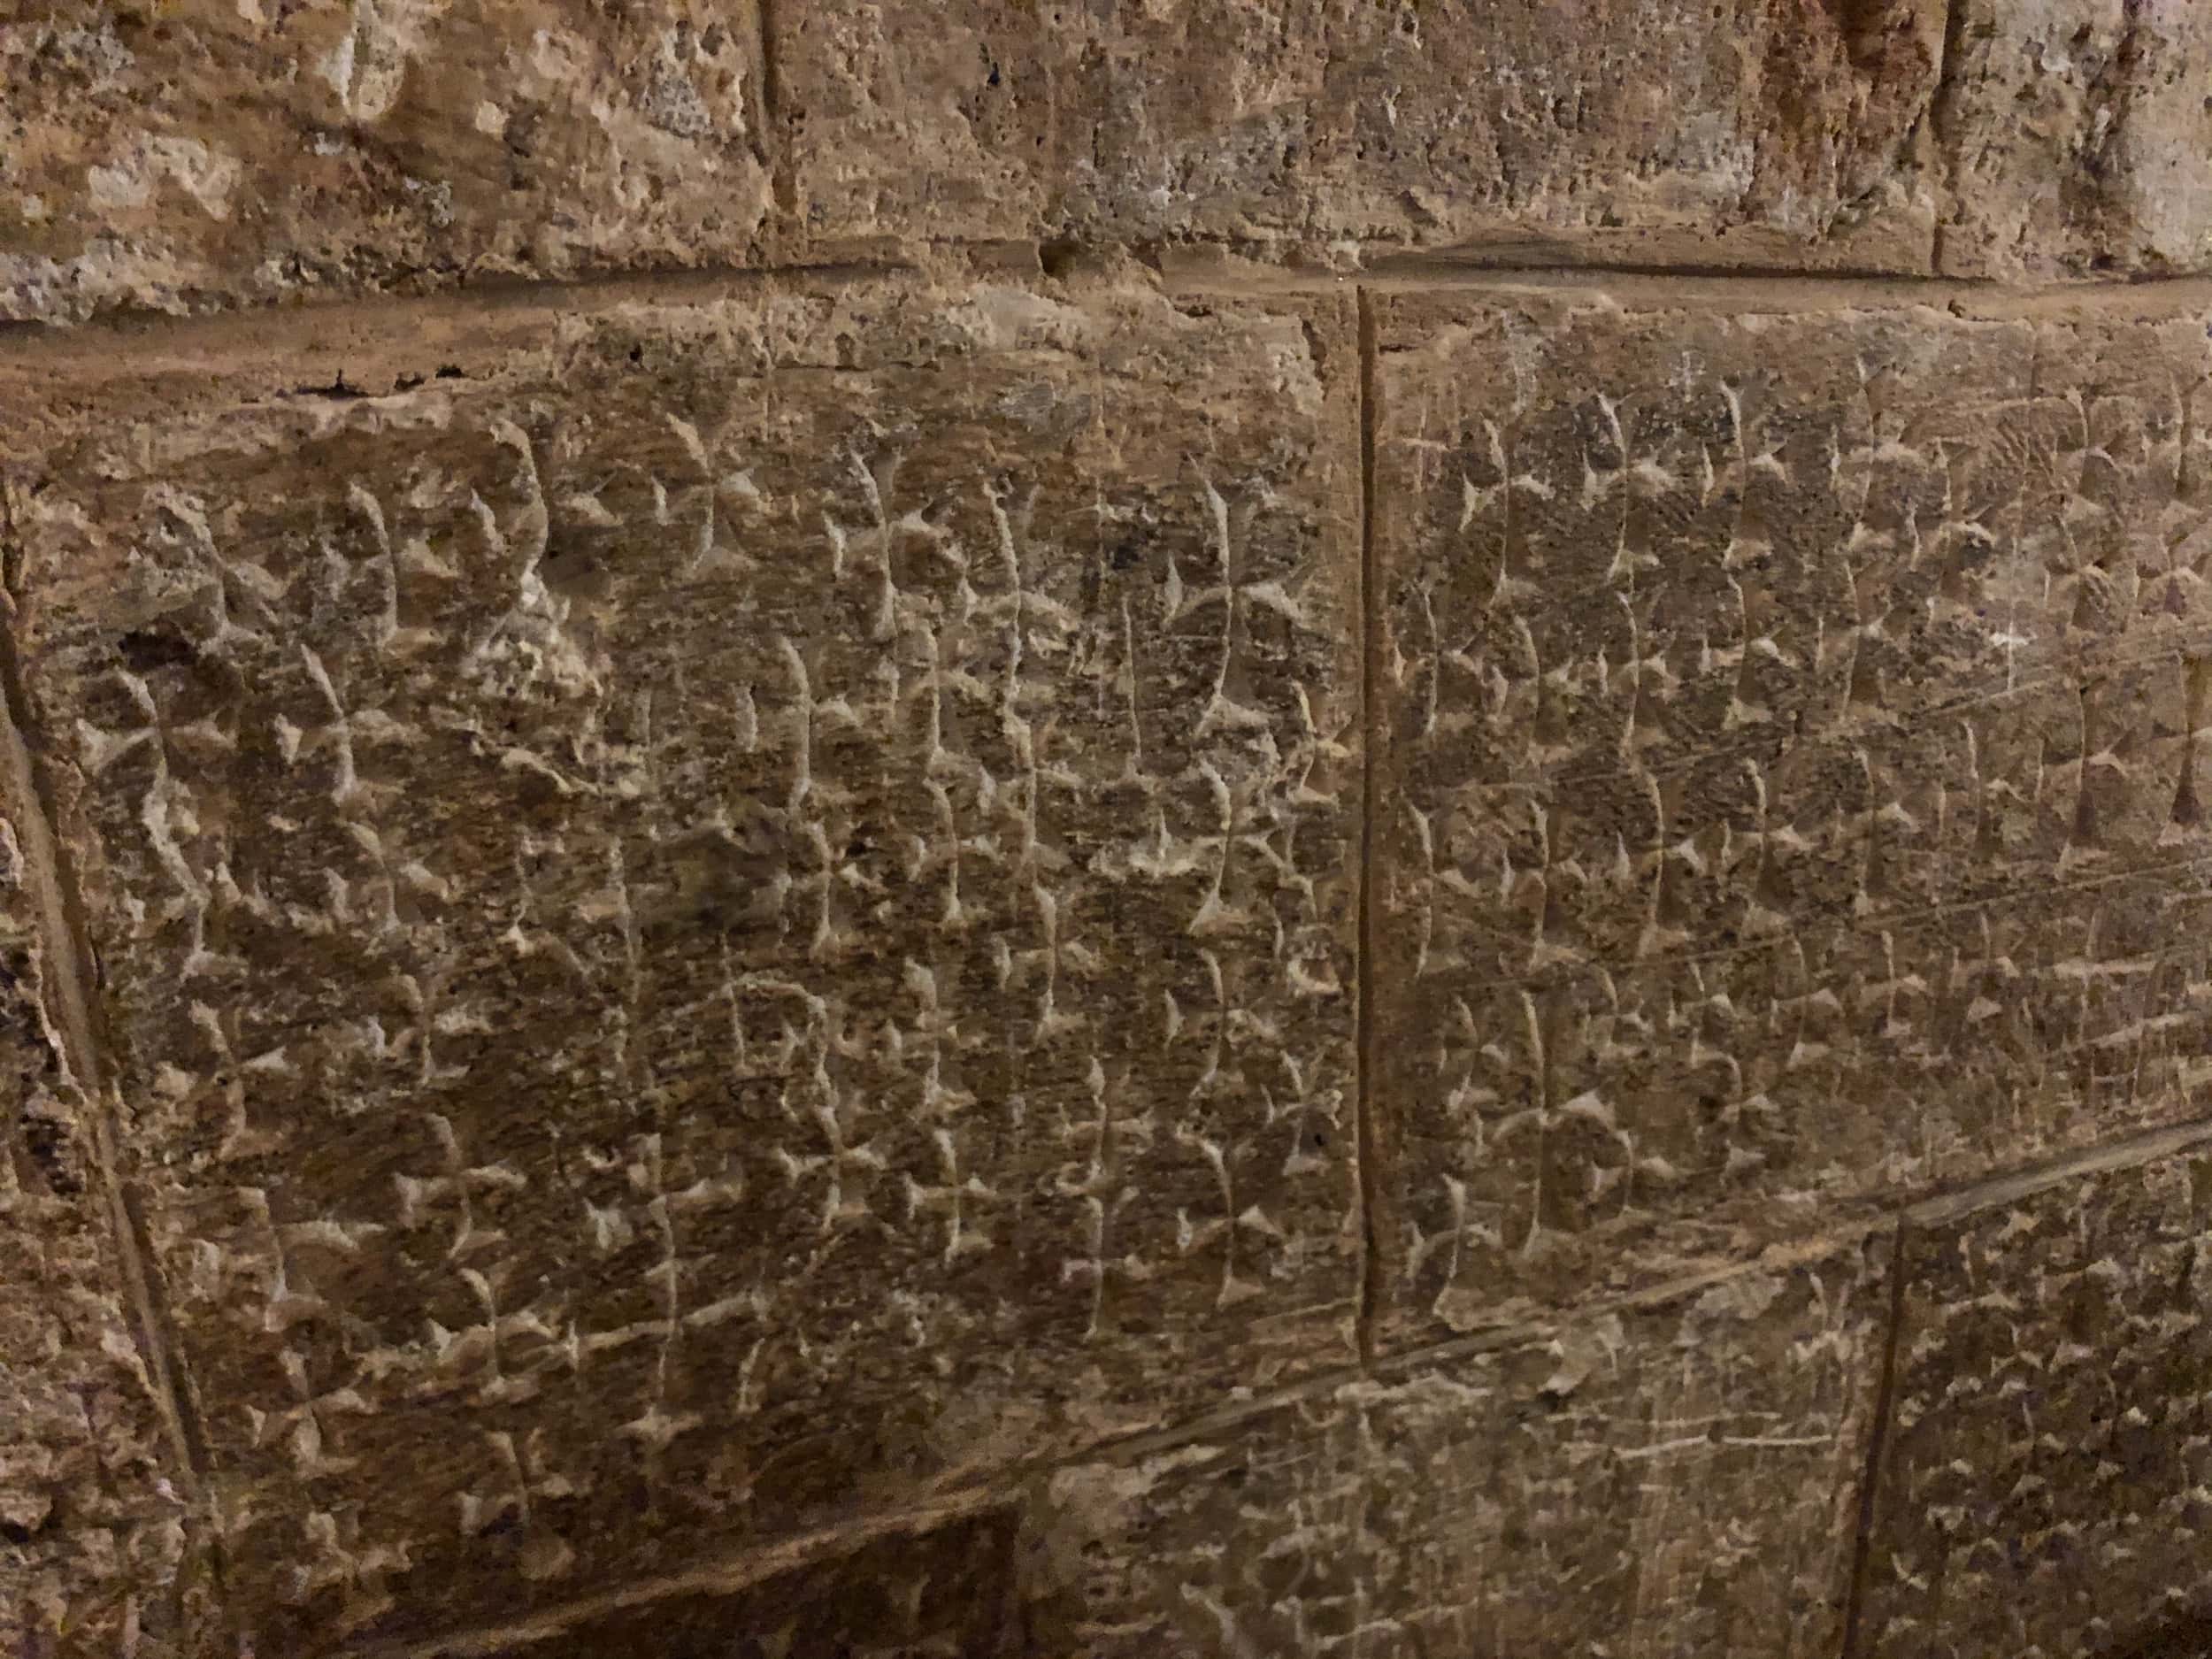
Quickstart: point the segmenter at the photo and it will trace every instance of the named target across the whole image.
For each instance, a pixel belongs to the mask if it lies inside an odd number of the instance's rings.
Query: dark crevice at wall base
[[[2194,1613],[2176,1617],[2133,1636],[2100,1655],[2098,1659],[2208,1659],[2212,1655],[2212,1613]]]

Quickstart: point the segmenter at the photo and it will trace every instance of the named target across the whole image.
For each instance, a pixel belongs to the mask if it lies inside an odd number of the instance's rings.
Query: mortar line
[[[1371,1379],[1365,1368],[1346,1363],[1180,1420],[1169,1427],[1124,1433],[1003,1465],[919,1500],[823,1525],[779,1540],[741,1547],[667,1573],[654,1574],[570,1600],[525,1618],[497,1624],[476,1624],[428,1637],[336,1646],[321,1651],[332,1659],[448,1659],[496,1654],[519,1640],[550,1633],[571,1622],[680,1594],[733,1594],[786,1571],[896,1533],[949,1522],[1022,1502],[1055,1472],[1090,1463],[1127,1466],[1214,1435],[1225,1436],[1259,1417]],[[1452,1337],[1383,1357],[1379,1370],[1386,1375],[1434,1361],[1468,1360],[1550,1341],[1563,1327],[1610,1314],[1664,1308],[1738,1278],[1773,1271],[1772,1263],[1755,1257],[1563,1308],[1548,1317]],[[1856,1246],[1894,1219],[1886,1217],[1839,1233],[1795,1241],[1798,1256],[1810,1259]]]
[[[58,815],[48,771],[31,742],[30,703],[14,627],[19,612],[13,580],[5,570],[18,534],[11,488],[0,483],[0,787],[12,803],[42,954],[42,994],[56,1018],[65,1057],[86,1104],[88,1134],[130,1311],[133,1333],[180,1479],[196,1502],[204,1480],[204,1436],[172,1360],[175,1347],[145,1225],[119,1166],[119,1125],[106,1070],[81,895],[65,842],[58,833]]]
[[[603,271],[561,278],[500,273],[414,292],[370,291],[288,305],[253,304],[181,313],[142,309],[102,312],[80,321],[0,320],[0,365],[80,353],[90,363],[102,364],[124,342],[157,342],[172,350],[204,344],[220,350],[246,342],[265,349],[273,332],[297,334],[300,354],[319,365],[344,354],[346,327],[368,328],[440,318],[461,322],[541,313],[549,319],[597,313],[631,304],[698,304],[770,296],[803,284],[826,289],[914,275],[918,268],[910,258],[888,255],[879,258],[801,259],[740,265],[724,263]]]
[[[1833,1229],[1774,1240],[1760,1253],[1637,1288],[1574,1302],[1519,1321],[1409,1346],[1362,1363],[1333,1366],[1291,1383],[1201,1411],[1165,1427],[1133,1431],[1010,1463],[914,1502],[828,1524],[777,1540],[744,1547],[670,1573],[653,1575],[569,1601],[521,1620],[423,1637],[323,1649],[333,1659],[450,1659],[492,1655],[520,1640],[549,1634],[573,1620],[686,1593],[733,1594],[783,1571],[830,1557],[849,1546],[1020,1503],[1054,1472],[1089,1463],[1127,1466],[1214,1436],[1225,1436],[1262,1417],[1364,1382],[1552,1341],[1563,1330],[1609,1315],[1659,1310],[1743,1277],[1770,1273],[1857,1248],[1886,1231],[1894,1241],[1882,1373],[1878,1379],[1869,1466],[1886,1448],[1904,1291],[1903,1248],[1916,1229],[2009,1192],[2033,1192],[2080,1175],[2139,1166],[2212,1141],[2212,1118],[2193,1124],[2143,1133],[2036,1169],[1996,1175],[1959,1194],[1931,1201],[1899,1194],[1878,1210]],[[1853,1622],[1868,1526],[1870,1486],[1863,1478],[1845,1627]]]
[[[1289,271],[1256,265],[1221,270],[1177,268],[1161,273],[1167,292],[1179,296],[1264,298],[1340,291],[1355,284],[1371,292],[1518,301],[1534,297],[1615,303],[1630,310],[1710,314],[1846,315],[1921,309],[1945,311],[1963,322],[2005,320],[2046,314],[2101,316],[2124,321],[2188,313],[2212,307],[2212,274],[2187,273],[2079,282],[2013,282],[1909,273],[1852,279],[1822,273],[1707,272],[1686,267],[1611,265],[1486,266],[1424,260],[1344,273]]]
[[[1356,294],[1359,361],[1357,401],[1360,450],[1360,703],[1362,758],[1355,1031],[1355,1142],[1362,1228],[1362,1263],[1356,1333],[1362,1370],[1372,1369],[1390,1269],[1380,1205],[1386,1187],[1376,1117],[1375,1001],[1379,918],[1375,898],[1375,832],[1379,749],[1382,740],[1380,690],[1381,598],[1379,573],[1377,472],[1378,331],[1372,297],[1363,286]]]
[[[1901,1215],[1894,1225],[1890,1267],[1890,1293],[1885,1339],[1858,1496],[1858,1511],[1840,1642],[1840,1659],[1854,1659],[1857,1653],[1878,1506],[1878,1489],[1886,1450],[1894,1400],[1896,1363],[1904,1315],[1907,1249],[1911,1230],[1909,1217]]]
[[[1695,265],[1590,260],[1491,265],[1394,245],[1377,264],[1343,272],[1300,270],[1262,264],[1214,273],[1186,267],[1156,273],[1167,293],[1255,296],[1344,291],[1516,293],[1534,289],[1586,292],[1640,305],[1712,306],[1735,294],[1778,311],[1963,306],[1969,318],[2036,306],[2125,312],[2132,306],[2212,307],[2212,274],[2184,273],[2107,277],[2085,281],[2017,283],[1896,272],[1850,273],[1784,266],[1702,267]],[[0,319],[0,366],[79,345],[89,358],[114,352],[116,336],[154,336],[184,346],[199,340],[219,347],[227,333],[265,341],[273,327],[302,333],[301,353],[326,360],[342,348],[326,337],[333,325],[445,311],[496,313],[747,297],[795,281],[830,286],[927,274],[925,252],[999,254],[1041,244],[993,239],[912,240],[873,257],[772,259],[754,265],[724,263],[607,271],[573,277],[494,276],[413,293],[367,291],[290,305],[246,305],[182,315],[132,309],[68,322]],[[1233,253],[1230,243],[1193,245]],[[1684,290],[1668,302],[1666,284]]]
[[[1717,281],[1791,281],[1816,284],[1878,288],[1925,282],[1928,276],[1914,266],[1825,266],[1787,262],[1748,261],[1738,263],[1596,255],[1524,258],[1508,253],[1386,244],[1376,251],[1372,264],[1363,264],[1360,274],[1367,279],[1450,272],[1478,279],[1509,279],[1520,274],[1575,275],[1579,273]]]
[[[2008,1170],[1992,1172],[1970,1182],[1903,1200],[1896,1206],[1901,1217],[1921,1226],[1946,1223],[2001,1202],[2026,1197],[2074,1179],[2146,1166],[2165,1157],[2212,1143],[2212,1118],[2201,1118],[2171,1125],[2138,1130]]]

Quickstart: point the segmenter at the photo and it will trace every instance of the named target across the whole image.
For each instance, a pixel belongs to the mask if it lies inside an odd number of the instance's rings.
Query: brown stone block
[[[158,1381],[141,1356],[85,1091],[65,1053],[57,959],[42,942],[37,895],[42,847],[12,728],[0,719],[0,1651],[49,1659],[136,1653],[148,1659],[179,1653],[197,1601],[187,1594],[203,1561],[189,1525],[191,1484],[165,1430]]]
[[[1890,1659],[2031,1652],[2063,1659],[2101,1655],[2198,1652],[2196,1646],[2159,1646],[2161,1632],[2212,1610],[2212,1569],[2202,1543],[2212,1517],[2212,1414],[2202,1382],[2212,1355],[2197,1277],[2212,1217],[2212,1156],[2200,1137],[2135,1167],[2083,1173],[1928,1208],[1907,1223],[1893,1407],[1877,1480],[1858,1655]]]
[[[6,87],[7,141],[0,145],[0,318],[66,318],[114,307],[185,308],[505,273],[561,274],[591,268],[731,262],[753,251],[768,209],[757,24],[751,4],[669,0],[612,9],[487,0],[312,0],[304,4],[202,0],[137,4],[0,4],[0,85]]]
[[[1935,209],[1924,134],[1940,48],[1942,7],[1919,0],[1763,0],[1479,4],[1474,0],[1211,0],[1167,6],[1109,0],[1060,5],[974,0],[918,8],[850,0],[779,6],[772,28],[796,229],[819,242],[954,237],[1222,237],[1322,244],[1347,239],[1427,247],[1473,246],[1506,260],[1548,262],[1588,256],[1639,260],[1925,269]]]
[[[414,1650],[427,1659],[497,1655],[501,1659],[614,1659],[647,1653],[670,1659],[800,1659],[803,1655],[867,1655],[871,1659],[1018,1659],[1034,1651],[1019,1644],[1021,1547],[1015,1511],[1003,1509],[915,1531],[892,1531],[726,1586],[701,1573],[697,1581],[642,1587],[503,1635],[488,1633],[454,1638]]]
[[[1375,1119],[1391,1207],[1380,1217],[1401,1331],[1510,1317],[1516,1302],[1671,1273],[1809,1223],[1816,1209],[1967,1177],[2205,1109],[2211,1018],[2203,737],[2212,665],[2212,594],[2205,587],[2200,320],[1973,319],[1909,306],[1786,313],[1557,294],[1378,300],[1377,554],[1382,604]]]
[[[423,334],[474,367],[388,396],[273,398],[236,385],[177,414],[120,417],[50,457],[21,528],[29,697],[61,757],[157,1245],[203,1409],[242,1616],[273,1642],[424,1628],[570,1599],[696,1549],[732,1548],[1343,1363],[1356,1295],[1350,857],[1358,808],[1356,360],[1348,305],[1335,299],[1181,308],[1149,290],[863,286],[502,314],[503,354]],[[280,386],[323,360],[311,336]]]
[[[1887,1302],[1879,1271],[1886,1238],[1808,1263],[1708,1284],[1664,1305],[1605,1313],[1507,1348],[1388,1363],[1375,1379],[1345,1384],[1133,1462],[1074,1467],[1053,1477],[1037,1540],[1040,1586],[1060,1585],[1038,1652],[1107,1659],[1110,1655],[1582,1654],[1612,1652],[1673,1656],[1832,1655],[1840,1633]]]
[[[2189,0],[1962,0],[1953,25],[1937,121],[1950,189],[1939,246],[1940,267],[1948,274],[2006,278],[2201,271],[2212,265],[2212,107],[2206,100],[2212,68],[2212,16]]]

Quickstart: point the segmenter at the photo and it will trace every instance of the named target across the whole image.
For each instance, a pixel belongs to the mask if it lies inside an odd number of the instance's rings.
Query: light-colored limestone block
[[[2212,265],[2212,12],[2189,0],[1960,0],[1936,116],[1950,193],[1939,246],[1946,274],[2014,280],[2201,271]]]
[[[1926,127],[1940,50],[1942,8],[1925,0],[1202,0],[1167,5],[1134,0],[956,0],[926,8],[859,0],[779,6],[772,32],[785,108],[780,134],[795,232],[831,245],[874,237],[903,243],[944,237],[1246,238],[1274,243],[1470,246],[1499,257],[1545,263],[1591,256],[1641,261],[1924,269],[1936,207]]]
[[[115,4],[98,0],[0,2],[0,318],[66,319],[117,308],[185,309],[449,282],[499,273],[561,276],[595,269],[742,262],[757,250],[769,205],[759,26],[750,0],[664,0],[613,8],[511,0],[188,0]]]

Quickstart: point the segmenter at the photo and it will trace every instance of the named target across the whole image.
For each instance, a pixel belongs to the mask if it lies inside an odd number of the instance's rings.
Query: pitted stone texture
[[[1377,1112],[1395,1210],[1382,1218],[1398,1327],[1480,1325],[1602,1279],[1659,1279],[1811,1225],[1823,1212],[2205,1111],[2212,1009],[2204,741],[2212,627],[2201,322],[1966,321],[1924,310],[1765,315],[1558,297],[1381,302],[1377,503],[1385,633],[1378,841]]]
[[[150,5],[9,3],[0,4],[0,318],[67,318],[111,307],[184,308],[506,272],[557,274],[599,267],[740,260],[755,248],[769,204],[761,119],[758,28],[750,1],[662,0],[615,9],[484,0],[310,0],[304,4],[202,0]]]
[[[664,1659],[803,1659],[819,1655],[848,1659],[1022,1659],[1017,1584],[1020,1560],[1016,1515],[1002,1509],[918,1532],[895,1532],[731,1588],[689,1587],[587,1612],[565,1623],[529,1631],[495,1651],[504,1659],[611,1659],[615,1655],[649,1653]],[[425,1659],[487,1651],[482,1643],[429,1647]]]
[[[1170,1653],[1196,1656],[1637,1654],[1672,1659],[1832,1655],[1839,1643],[1886,1300],[1878,1279],[1879,1247],[1711,1286],[1671,1307],[1611,1313],[1563,1330],[1555,1340],[1486,1354],[1414,1363],[1212,1433],[1133,1466],[1081,1465],[1054,1477],[1041,1533],[1040,1583],[1062,1586],[1056,1639],[1034,1651],[1108,1659]]]
[[[1951,189],[1939,246],[1941,268],[1950,275],[2008,278],[2201,271],[2212,267],[2212,13],[2188,0],[1962,0],[1949,52],[1939,122]]]
[[[47,1008],[49,961],[38,938],[29,865],[15,800],[0,798],[0,1651],[46,1656],[175,1653],[182,1631],[187,1504],[173,1479],[149,1374],[133,1342],[123,1286],[80,1090]]]
[[[30,696],[81,783],[71,804],[175,1316],[204,1402],[242,1612],[273,1642],[502,1614],[1022,1455],[1158,1423],[1192,1402],[1345,1360],[1355,1284],[1348,860],[1357,807],[1356,356],[1342,302],[1180,310],[1151,292],[868,288],[561,315],[490,373],[378,398],[273,401],[91,435],[32,497],[25,550]]]
[[[1935,211],[1923,129],[1936,81],[1943,8],[1926,0],[1678,0],[1558,5],[1552,1],[1209,0],[1169,6],[1110,0],[1051,5],[967,0],[920,9],[864,0],[818,0],[774,13],[793,209],[803,234],[820,239],[1076,236],[1487,244],[1524,257],[1625,257],[1925,268]]]
[[[1908,1225],[1893,1416],[1878,1479],[1860,1655],[1932,1659],[2036,1652],[2055,1659],[2200,1650],[2145,1640],[2212,1609],[2212,1569],[2201,1545],[2212,1516],[2212,1402],[2204,1385],[2212,1351],[2201,1288],[2212,1226],[2212,1147],[2204,1146],[2133,1169],[2083,1176]]]

